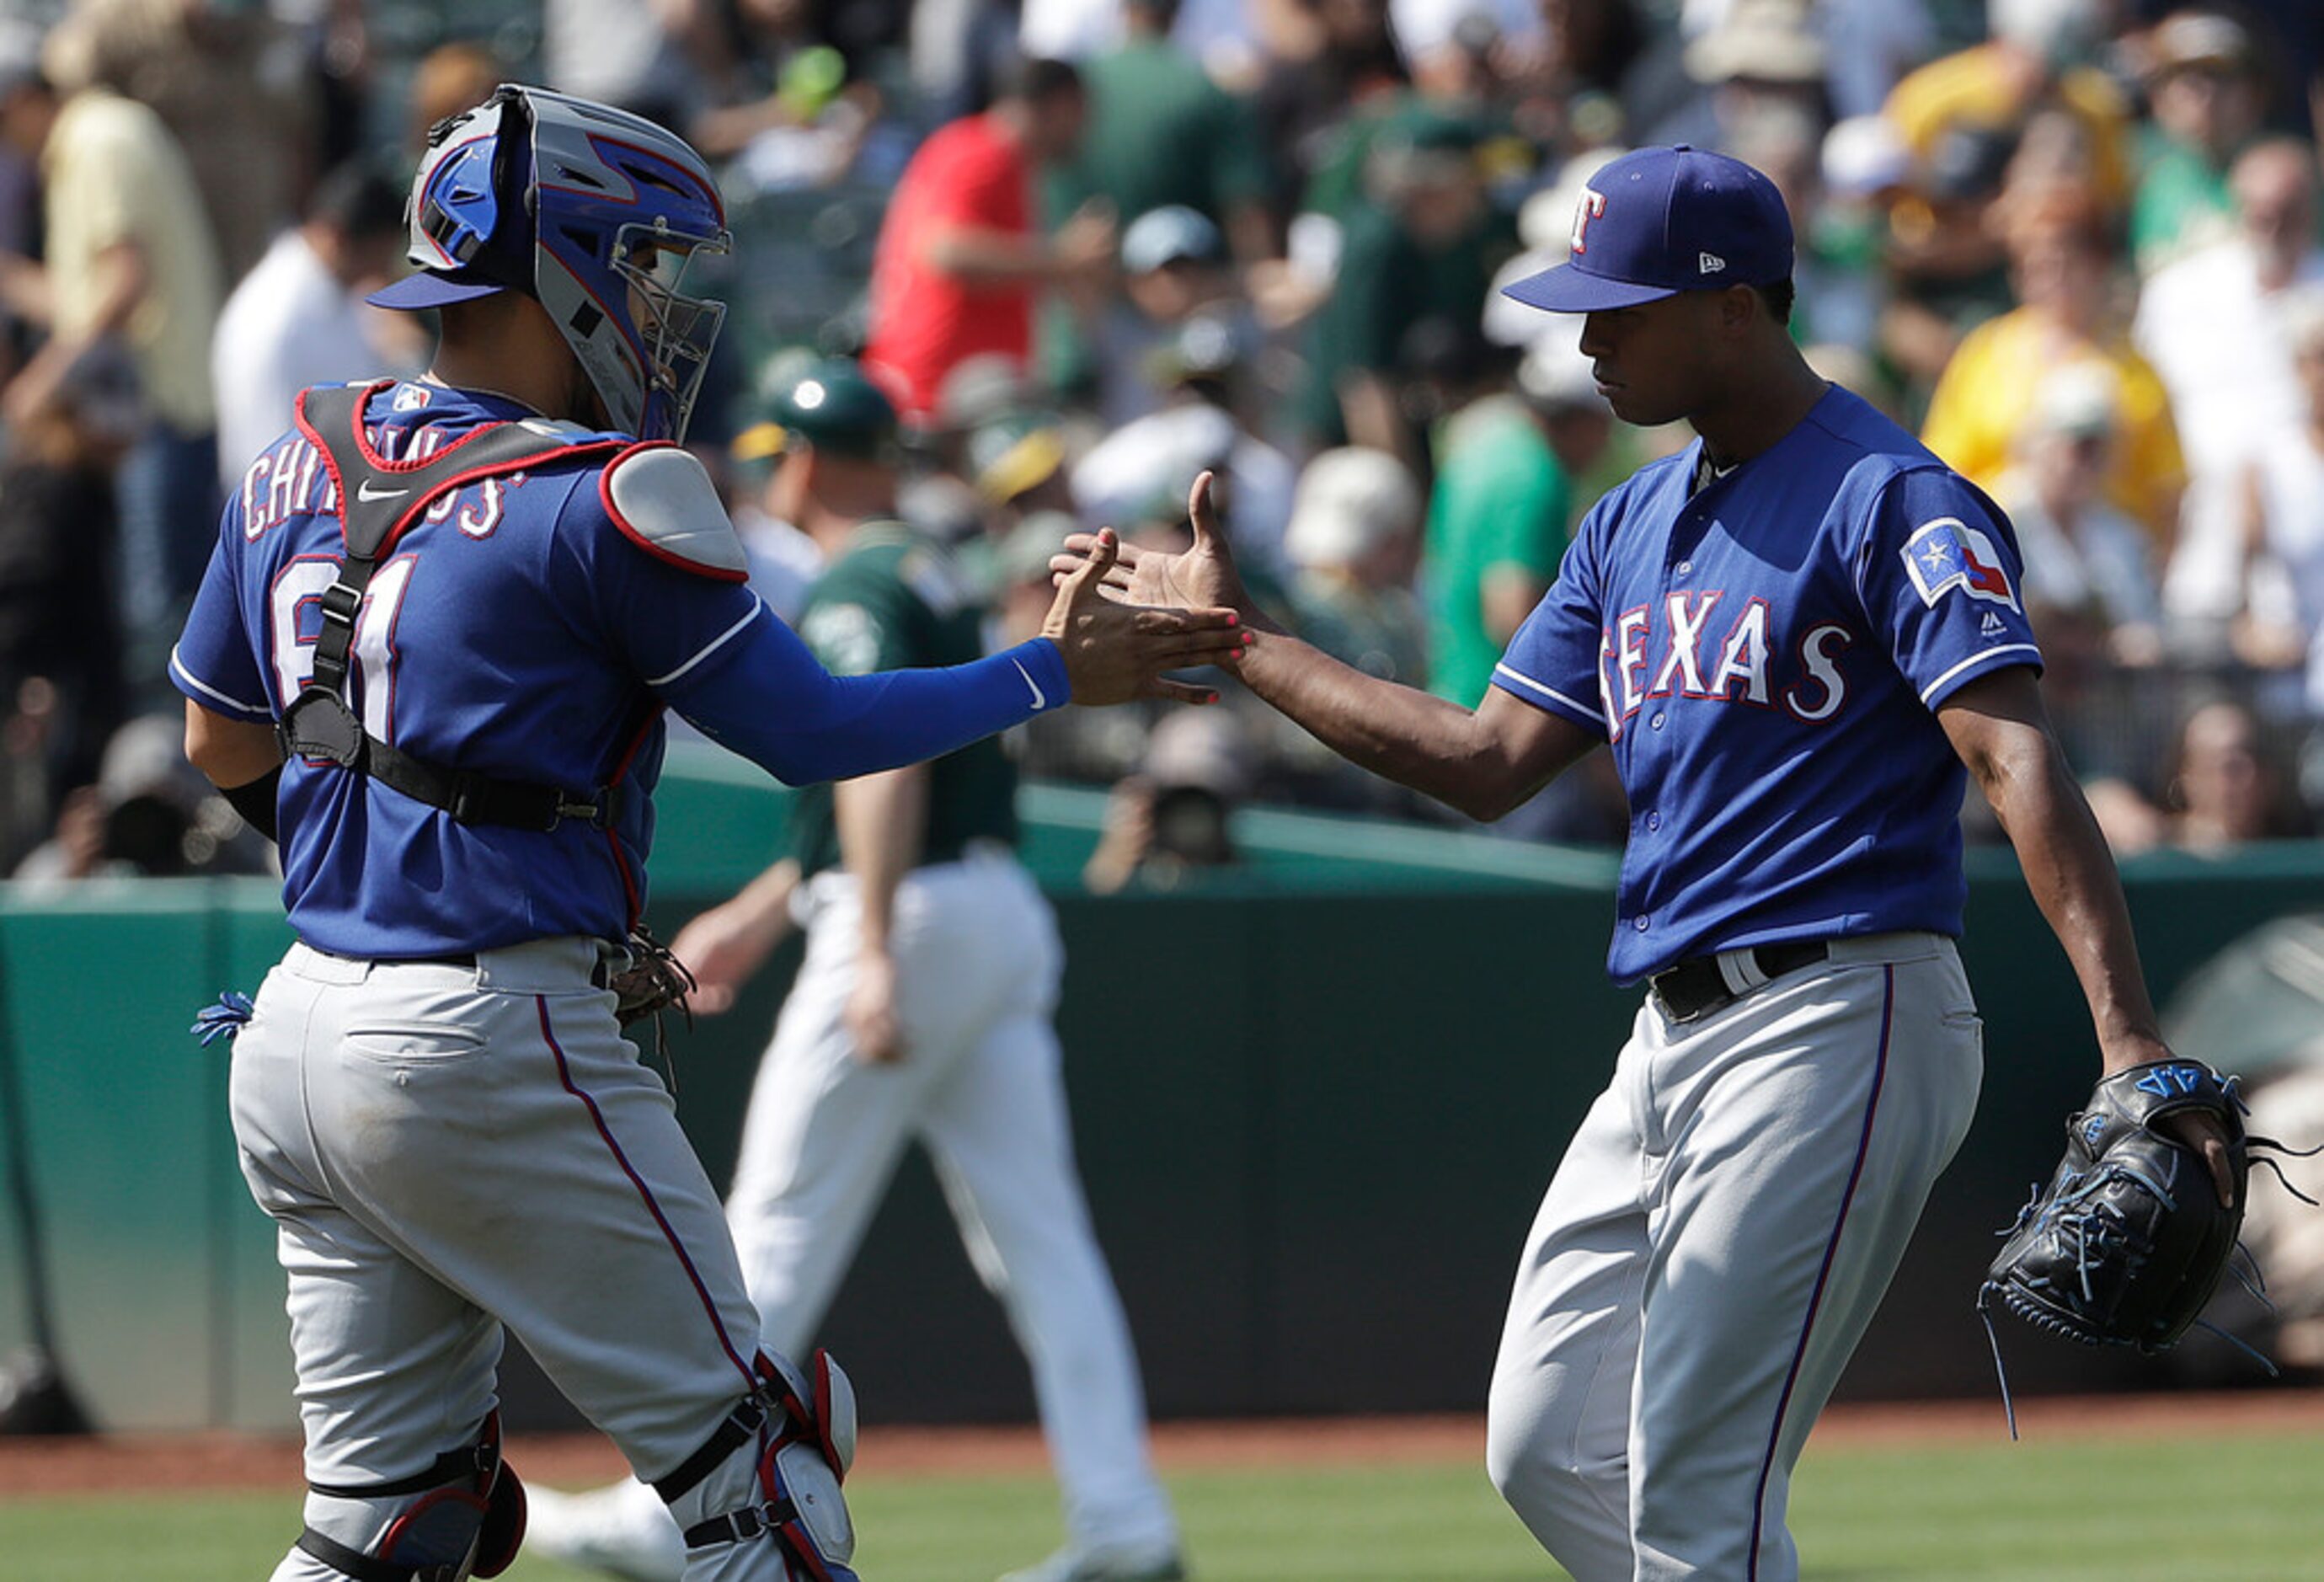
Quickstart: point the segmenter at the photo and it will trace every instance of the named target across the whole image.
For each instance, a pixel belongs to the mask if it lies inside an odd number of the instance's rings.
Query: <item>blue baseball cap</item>
[[[1567,262],[1509,284],[1503,292],[1517,301],[1550,311],[1583,313],[1637,305],[1688,291],[1772,283],[1791,277],[1794,236],[1781,194],[1766,176],[1738,160],[1681,144],[1637,150],[1609,162],[1587,180],[1577,206]]]
[[[412,310],[436,308],[508,290],[503,283],[469,275],[453,275],[421,268],[367,295],[365,301],[374,306],[393,310]]]

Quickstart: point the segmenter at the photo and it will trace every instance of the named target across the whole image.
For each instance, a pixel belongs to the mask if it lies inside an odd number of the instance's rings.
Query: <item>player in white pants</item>
[[[1789,1582],[1800,1573],[1784,1513],[1792,1466],[1900,1258],[1929,1189],[1968,1127],[1978,1087],[1978,1022],[1954,952],[1966,898],[1959,813],[1969,779],[1987,797],[2083,989],[2107,1071],[2167,1058],[2109,856],[2043,714],[2015,541],[1998,509],[1892,422],[1809,368],[1789,335],[1794,245],[1775,184],[1742,162],[1682,145],[1637,150],[1603,166],[1579,198],[1567,262],[1506,288],[1520,302],[1585,316],[1580,345],[1617,416],[1643,426],[1688,421],[1700,439],[1617,486],[1587,513],[1550,591],[1519,627],[1474,711],[1364,675],[1268,626],[1240,582],[1199,481],[1189,550],[1128,554],[1108,579],[1126,597],[1229,604],[1262,629],[1238,671],[1253,691],[1342,754],[1484,820],[1501,817],[1599,746],[1612,754],[1630,810],[1608,969],[1616,982],[1648,985],[1629,1042],[1552,1182],[1520,1264],[1490,1393],[1488,1436],[1494,1481],[1544,1547],[1582,1582]],[[2224,1202],[2232,1189],[2215,1121],[2203,1150]]]
[[[299,941],[251,1004],[204,1014],[212,1033],[240,1028],[231,1091],[247,1183],[279,1226],[311,1482],[307,1522],[277,1582],[456,1582],[504,1568],[522,1528],[521,1485],[500,1461],[492,1381],[504,1326],[514,1329],[669,1505],[695,1582],[851,1582],[853,1540],[838,1484],[852,1454],[853,1403],[825,1358],[768,1356],[718,1206],[660,1088],[621,1032],[620,968],[655,953],[638,935],[668,709],[793,784],[873,773],[940,756],[1063,703],[1192,695],[1160,672],[1240,650],[1234,620],[1112,611],[1084,578],[1038,639],[989,658],[893,676],[833,677],[745,586],[745,556],[702,465],[678,446],[723,310],[683,290],[691,255],[728,245],[715,176],[683,141],[626,112],[514,85],[435,128],[413,186],[410,274],[372,300],[441,315],[429,375],[302,392],[291,430],[252,463],[232,501],[171,667],[186,700],[188,756],[281,852],[287,918]]]
[[[1904,932],[1836,941],[1829,963],[1784,976],[1695,1024],[1674,1024],[1653,1000],[1641,1007],[1613,1077],[1576,1133],[1541,1205],[1519,1264],[1490,1392],[1488,1466],[1495,1482],[1546,1549],[1583,1582],[1645,1577],[1745,1577],[1762,1541],[1782,1557],[1767,1576],[1796,1570],[1789,1531],[1759,1513],[1784,1509],[1790,1469],[1885,1291],[1932,1186],[1968,1131],[1980,1083],[1982,1028],[1951,939]],[[1692,1288],[1717,1280],[1722,1322],[1704,1326]]]
[[[769,1345],[807,1346],[908,1143],[927,1145],[975,1270],[1004,1304],[1030,1367],[1037,1402],[1062,1487],[1067,1531],[1084,1550],[1167,1555],[1176,1548],[1176,1522],[1148,1462],[1141,1389],[1127,1323],[1092,1228],[1074,1166],[1059,1047],[1052,1024],[1064,961],[1050,907],[1026,870],[1006,852],[990,849],[916,870],[898,887],[892,938],[902,1059],[885,1066],[862,1061],[844,1013],[857,979],[862,886],[853,874],[829,871],[811,882],[803,899],[808,949],[754,1087],[727,1214]]]
[[[245,1177],[258,1203],[278,1220],[309,1453],[306,1520],[313,1531],[364,1553],[412,1502],[398,1493],[338,1496],[323,1490],[378,1485],[381,1470],[463,1450],[493,1409],[503,1327],[518,1334],[561,1390],[644,1468],[677,1468],[756,1380],[757,1327],[710,1186],[677,1123],[669,1094],[618,1031],[607,993],[591,982],[601,956],[595,940],[563,937],[477,953],[475,965],[356,961],[296,944],[265,983],[234,1050],[230,1099]],[[734,1456],[671,1507],[675,1531],[752,1499],[751,1457]],[[700,1555],[689,1580],[783,1576],[760,1548],[731,1544]],[[286,1557],[273,1582],[345,1582],[346,1572],[301,1548]],[[609,1343],[650,1335],[651,1348]]]
[[[816,1332],[909,1143],[927,1147],[976,1271],[1004,1304],[1030,1367],[1038,1407],[1062,1488],[1068,1546],[1021,1582],[1161,1582],[1182,1575],[1176,1520],[1147,1457],[1142,1392],[1127,1322],[1093,1231],[1075,1169],[1054,1016],[1063,962],[1051,908],[1009,847],[1016,834],[1013,768],[990,742],[921,766],[803,793],[790,818],[794,853],[728,902],[688,924],[672,947],[700,976],[696,1009],[722,1010],[795,919],[807,927],[807,953],[756,1078],[726,1212],[769,1346],[804,1346]],[[962,599],[943,557],[886,514],[892,504],[893,409],[848,363],[813,367],[773,402],[787,448],[773,495],[832,559],[800,616],[800,631],[825,664],[842,672],[936,663],[974,654],[981,641],[979,612]],[[637,1578],[676,1577],[676,1525],[633,1484],[580,1499],[537,1496],[534,1539],[542,1548]]]

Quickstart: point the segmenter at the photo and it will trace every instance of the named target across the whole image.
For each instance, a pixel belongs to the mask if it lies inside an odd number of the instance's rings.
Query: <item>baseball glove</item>
[[[1979,1292],[1980,1313],[1993,1299],[2037,1327],[2088,1344],[2132,1346],[2149,1354],[2169,1349],[2195,1321],[2215,1291],[2236,1249],[2249,1172],[2248,1143],[2235,1084],[2198,1061],[2172,1059],[2130,1068],[2100,1080],[2084,1109],[2068,1119],[2068,1150],[2049,1183],[2021,1210]],[[2163,1118],[2190,1109],[2216,1115],[2226,1133],[2235,1195],[2232,1207],[2220,1206],[2205,1158],[2155,1124]]]
[[[623,1029],[648,1016],[656,1016],[674,1004],[685,1013],[684,998],[697,986],[692,973],[641,925],[632,929],[625,941],[627,962],[611,971],[605,985],[616,996],[616,1015]]]

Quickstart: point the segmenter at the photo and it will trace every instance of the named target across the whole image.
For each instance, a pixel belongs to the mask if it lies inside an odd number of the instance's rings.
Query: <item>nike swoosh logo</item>
[[[364,479],[359,484],[357,497],[359,501],[369,502],[406,496],[410,492],[408,488],[392,490],[374,489],[370,479]]]
[[[1012,659],[1012,663],[1025,680],[1031,692],[1034,707],[1037,711],[1047,708],[1047,700],[1045,693],[1020,661]]]

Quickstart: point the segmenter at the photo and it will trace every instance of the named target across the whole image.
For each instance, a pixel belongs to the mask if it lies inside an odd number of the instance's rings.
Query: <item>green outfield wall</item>
[[[1253,810],[1238,819],[1242,865],[1170,891],[1094,899],[1077,885],[1103,806],[1098,794],[1038,786],[1025,792],[1028,857],[1056,898],[1070,958],[1060,1023],[1091,1206],[1136,1329],[1154,1411],[1173,1416],[1478,1408],[1515,1256],[1563,1143],[1603,1082],[1637,1003],[1601,973],[1615,865],[1609,855],[1517,846],[1470,834]],[[114,1428],[284,1427],[293,1421],[284,1322],[268,1223],[243,1193],[225,1113],[226,1054],[187,1035],[191,1014],[225,987],[253,988],[288,939],[272,885],[254,881],[96,883],[56,900],[0,891],[0,1027],[17,1070],[63,1365],[98,1418]],[[1970,1302],[1994,1237],[2056,1155],[2062,1120],[2097,1069],[2080,998],[2006,851],[1974,853],[1967,958],[1987,1022],[1987,1076],[1978,1117],[1843,1392],[1889,1398],[1988,1391],[1991,1362]],[[908,1163],[825,1328],[875,1420],[1028,1417],[1027,1377],[995,1304],[978,1288],[924,1162]],[[2324,846],[2281,846],[2215,861],[2158,856],[2125,874],[2151,977],[2164,995],[2227,942],[2277,915],[2324,909]],[[725,759],[678,754],[665,788],[651,916],[666,933],[756,871],[780,828],[781,794]],[[674,1033],[679,1110],[715,1178],[729,1171],[752,1069],[797,957],[793,944],[731,1014]],[[2086,1353],[2018,1328],[2004,1331],[2018,1389],[2093,1389],[2240,1375],[2215,1342],[2192,1341],[2180,1365]],[[0,1350],[29,1334],[23,1237],[16,1213],[0,1214]],[[572,1420],[521,1357],[511,1360],[508,1410],[519,1428]]]

